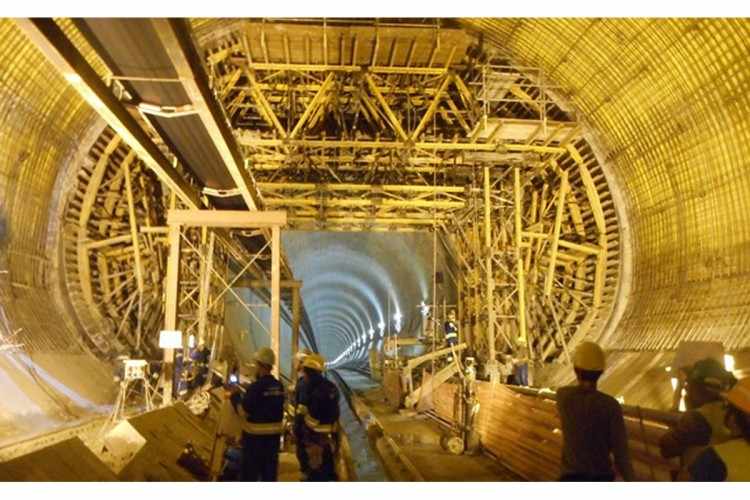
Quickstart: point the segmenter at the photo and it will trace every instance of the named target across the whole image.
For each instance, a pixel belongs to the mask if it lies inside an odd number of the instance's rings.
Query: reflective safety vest
[[[319,380],[312,381],[306,388],[306,393],[303,398],[304,403],[297,404],[297,415],[302,416],[305,426],[310,430],[316,433],[325,434],[335,433],[338,429],[339,407],[339,397],[338,390],[334,384],[328,380],[320,376]]]
[[[449,321],[445,323],[445,336],[446,340],[458,340],[458,328],[454,322]]]
[[[750,444],[744,439],[734,439],[713,447],[717,454],[724,463],[727,470],[727,476],[726,481],[740,481],[745,482],[750,481]]]
[[[266,375],[257,380],[248,387],[242,405],[246,418],[242,428],[243,432],[252,435],[281,435],[284,430],[284,393],[283,386],[272,375]]]

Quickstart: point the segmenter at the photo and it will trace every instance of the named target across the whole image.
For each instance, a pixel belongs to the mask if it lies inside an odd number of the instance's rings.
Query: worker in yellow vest
[[[733,388],[729,390],[726,396],[728,407],[726,418],[726,425],[736,437],[723,443],[715,445],[706,449],[698,455],[689,468],[690,479],[696,481],[750,481],[750,378],[745,378],[736,383]]]
[[[679,480],[689,480],[688,467],[707,446],[719,444],[728,440],[732,437],[729,429],[725,426],[726,406],[722,393],[730,388],[737,380],[714,358],[707,358],[698,361],[688,370],[685,401],[688,411],[682,415],[676,424],[660,438],[660,450],[663,457],[667,458],[680,457],[680,469],[675,477]]]

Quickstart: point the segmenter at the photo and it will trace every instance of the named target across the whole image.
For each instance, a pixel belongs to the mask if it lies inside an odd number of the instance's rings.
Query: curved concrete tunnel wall
[[[414,336],[421,323],[420,302],[432,303],[433,239],[431,233],[353,233],[321,232],[311,233],[291,231],[283,234],[284,246],[296,276],[303,281],[302,295],[321,353],[332,361],[360,338],[367,336],[367,342],[361,341],[350,360],[340,359],[341,366],[367,366],[367,348],[374,341],[380,341],[390,328],[394,332],[394,314],[401,313],[401,335]],[[435,268],[445,276],[443,285],[448,302],[455,300],[455,291],[444,268],[444,254],[439,246]],[[385,326],[382,336],[378,326],[381,321]],[[374,339],[369,339],[369,329],[374,329]],[[438,291],[438,301],[443,296]]]
[[[681,339],[718,338],[734,349],[748,348],[750,337],[744,333],[749,317],[750,228],[745,219],[750,210],[750,178],[747,174],[750,149],[750,68],[747,64],[750,24],[742,20],[535,19],[489,20],[462,20],[467,28],[484,35],[485,41],[508,53],[515,63],[542,67],[549,80],[561,86],[559,94],[573,105],[601,150],[602,159],[622,187],[633,235],[633,284],[622,319],[608,347],[657,351],[674,348]],[[57,259],[51,244],[56,180],[73,159],[98,118],[9,20],[0,20],[0,141],[3,153],[0,164],[0,303],[19,342],[24,344],[40,364],[46,355],[49,372],[92,401],[107,401],[106,370],[85,349],[62,301],[55,297],[55,270]],[[311,319],[332,332],[329,340],[320,332],[321,348],[330,357],[345,343],[350,328],[359,328],[380,311],[370,304],[369,314],[358,312],[354,323],[321,313]],[[18,381],[21,371],[6,361],[0,370],[45,412],[60,406]],[[14,407],[0,401],[0,425],[9,432],[21,432],[16,424],[31,411],[31,402]],[[326,303],[327,287],[311,288],[312,275],[302,292],[309,310]],[[404,303],[418,290],[397,298]],[[356,311],[356,299],[347,306]],[[311,272],[317,270],[309,257]],[[90,375],[97,369],[102,377]]]

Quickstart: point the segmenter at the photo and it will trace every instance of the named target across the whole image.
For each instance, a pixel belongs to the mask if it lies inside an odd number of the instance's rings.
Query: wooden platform
[[[53,482],[82,481],[118,481],[117,476],[87,448],[78,437],[74,437],[28,454],[0,464],[0,481],[49,481]]]

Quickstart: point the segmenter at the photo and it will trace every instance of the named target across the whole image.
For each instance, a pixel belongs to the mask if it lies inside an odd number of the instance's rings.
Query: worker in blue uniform
[[[280,441],[283,430],[284,403],[285,399],[283,386],[271,373],[276,360],[274,352],[268,348],[263,348],[255,353],[257,379],[247,387],[244,397],[240,398],[239,392],[231,397],[236,409],[239,403],[245,418],[242,430],[242,464],[241,481],[277,481]]]
[[[448,318],[444,325],[445,341],[447,347],[455,347],[459,342],[459,329],[455,311],[451,310],[449,313]],[[453,357],[451,353],[448,358],[449,363],[453,361]]]
[[[298,460],[303,480],[309,476],[310,472],[305,448],[302,444],[304,425],[304,414],[298,411],[298,409],[307,407],[307,400],[306,385],[302,362],[311,352],[307,350],[302,350],[295,355],[295,368],[298,375],[294,391],[294,400],[295,416],[292,429],[296,445],[295,450],[296,456]]]
[[[338,451],[339,441],[339,430],[338,426],[339,412],[339,393],[337,387],[323,376],[325,361],[323,357],[313,352],[302,360],[302,366],[305,382],[305,391],[301,401],[297,408],[297,414],[303,416],[304,424],[299,445],[303,446],[307,461],[308,471],[305,480],[310,481],[334,481],[338,479],[335,467],[335,457]]]

